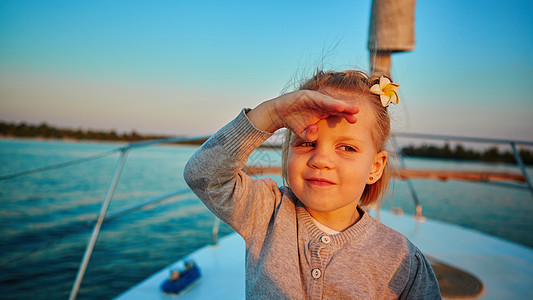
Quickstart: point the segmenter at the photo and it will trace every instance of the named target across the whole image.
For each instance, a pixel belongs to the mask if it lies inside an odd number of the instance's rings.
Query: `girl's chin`
[[[298,200],[300,200],[308,211],[312,211],[318,213],[325,213],[340,212],[346,209],[352,210],[356,208],[358,201],[344,201],[341,199],[331,199],[331,192],[320,196],[320,193],[313,193],[310,195],[302,195],[301,199],[297,194]],[[329,199],[328,201],[324,201],[324,199]]]
[[[329,213],[336,210],[337,208],[329,206],[328,203],[321,203],[321,201],[306,199],[302,200],[301,198],[300,200],[308,211],[310,210],[314,212],[321,213]]]

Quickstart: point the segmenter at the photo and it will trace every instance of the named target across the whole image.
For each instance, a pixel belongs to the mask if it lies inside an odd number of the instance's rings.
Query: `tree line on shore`
[[[465,160],[472,160],[490,162],[516,163],[515,157],[512,150],[500,150],[496,147],[490,147],[484,150],[480,150],[466,149],[463,145],[458,144],[453,148],[447,143],[442,146],[428,145],[424,144],[419,146],[410,145],[406,146],[401,149],[401,154],[405,156],[418,157],[426,157],[446,159]],[[533,152],[525,149],[519,149],[520,156],[525,164],[533,165]]]
[[[118,133],[114,130],[108,131],[90,130],[61,128],[57,128],[44,123],[36,125],[27,124],[23,122],[18,124],[2,122],[0,120],[0,135],[7,137],[38,138],[51,139],[91,140],[108,141],[124,141],[129,142],[165,138],[165,136],[155,135],[143,135],[139,134],[134,130],[128,133]]]
[[[60,128],[53,127],[45,123],[34,125],[23,123],[9,123],[0,121],[0,136],[9,137],[37,138],[52,139],[87,140],[110,141],[119,141],[130,142],[155,139],[162,139],[168,137],[160,135],[141,135],[134,131],[127,133],[118,133],[114,130],[106,131]],[[428,145],[410,145],[406,146],[401,149],[401,154],[405,156],[418,157],[425,157],[462,160],[474,160],[490,162],[496,162],[515,163],[515,158],[512,150],[501,151],[497,147],[493,147],[483,150],[479,150],[467,149],[459,143],[453,149],[447,142],[444,146]],[[519,151],[523,161],[527,164],[533,164],[533,152],[525,149],[520,149]],[[197,141],[190,141],[186,144],[201,144],[206,140],[199,140]]]

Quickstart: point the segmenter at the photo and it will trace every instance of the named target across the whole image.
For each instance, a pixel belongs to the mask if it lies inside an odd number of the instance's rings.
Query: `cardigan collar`
[[[372,226],[373,218],[369,213],[359,206],[357,206],[361,217],[357,222],[338,234],[330,235],[332,245],[337,245],[341,246],[349,241],[358,239],[368,232],[369,226]],[[288,189],[288,193],[295,203],[298,223],[304,226],[309,235],[310,240],[319,240],[323,235],[328,235],[318,228],[314,222],[312,217],[306,209],[302,202]]]

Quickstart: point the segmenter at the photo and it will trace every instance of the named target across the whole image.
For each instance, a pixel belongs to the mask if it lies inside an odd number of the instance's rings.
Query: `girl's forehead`
[[[336,99],[345,101],[350,103],[354,103],[358,104],[362,102],[361,100],[369,96],[369,95],[362,92],[344,90],[344,89],[335,88],[329,87],[319,88],[318,92],[329,96]]]
[[[376,112],[373,107],[374,106],[370,101],[379,101],[379,99],[375,99],[375,95],[362,92],[347,91],[342,89],[330,88],[319,89],[319,92],[334,98],[340,100],[353,104],[359,107],[360,111],[356,116],[359,120],[363,116],[367,118],[372,122],[376,121]]]
[[[346,139],[350,138],[360,140],[370,136],[373,123],[372,115],[368,114],[368,110],[362,109],[356,116],[358,120],[356,123],[350,123],[343,118],[336,116],[331,116],[326,119],[321,120],[317,123],[319,132],[318,137],[319,140],[323,140],[324,138],[333,139],[340,137]],[[291,133],[290,141],[298,141],[302,140],[299,136],[292,132]]]

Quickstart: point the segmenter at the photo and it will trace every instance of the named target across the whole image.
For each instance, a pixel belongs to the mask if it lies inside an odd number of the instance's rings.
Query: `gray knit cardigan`
[[[317,227],[301,202],[286,188],[279,188],[272,179],[253,179],[241,171],[250,154],[271,135],[255,128],[242,110],[238,117],[217,132],[192,156],[185,168],[185,179],[190,187],[209,209],[244,238],[246,245],[246,294],[248,299],[441,299],[438,284],[432,268],[420,250],[401,234],[381,224],[365,211],[359,207],[362,216],[359,221],[339,234],[327,235]]]

